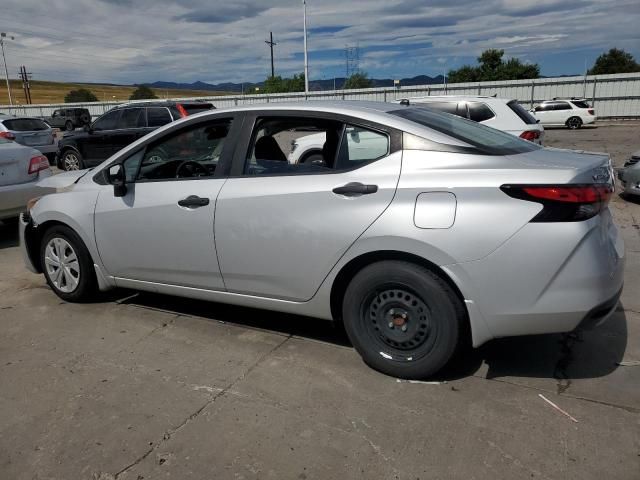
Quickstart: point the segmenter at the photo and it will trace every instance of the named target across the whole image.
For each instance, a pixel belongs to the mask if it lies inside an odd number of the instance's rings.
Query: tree
[[[65,103],[91,102],[95,102],[99,100],[90,90],[83,88],[75,90],[71,90],[64,98]]]
[[[153,99],[158,98],[154,93],[151,88],[145,85],[141,85],[130,95],[129,100]]]
[[[637,63],[632,55],[621,49],[613,48],[606,53],[601,54],[596,60],[593,67],[587,72],[590,74],[604,74],[627,73],[640,71],[640,64]]]
[[[448,76],[448,82],[453,83],[506,80],[539,78],[539,66],[536,64],[527,64],[523,63],[518,59],[512,58],[505,62],[503,59],[504,54],[504,50],[490,49],[483,52],[477,59],[479,66],[474,66],[466,65],[456,70],[449,71]]]
[[[358,72],[353,74],[347,78],[344,84],[344,89],[350,89],[369,88],[373,87],[373,82],[368,78],[368,74],[365,72]]]
[[[305,85],[305,80],[304,73],[299,74],[294,74],[292,78],[283,78],[279,76],[268,77],[264,82],[262,87],[256,93],[262,94],[265,93],[283,93],[304,91]]]

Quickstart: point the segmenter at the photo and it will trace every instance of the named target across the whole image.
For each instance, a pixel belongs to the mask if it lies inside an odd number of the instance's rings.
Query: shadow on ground
[[[617,363],[623,358],[627,343],[627,328],[624,310],[620,304],[613,316],[602,325],[590,331],[496,339],[477,349],[463,348],[456,358],[434,380],[454,380],[478,374],[484,363],[489,368],[482,375],[487,378],[510,377],[550,378],[557,379],[559,393],[570,386],[572,379],[595,378],[608,375],[617,368]],[[351,346],[342,326],[338,323],[282,313],[148,293],[132,293],[120,302],[182,315],[193,316],[250,328],[254,328],[321,341],[341,346]]]
[[[19,236],[17,224],[14,222],[6,222],[0,221],[0,249],[14,247],[19,245]]]

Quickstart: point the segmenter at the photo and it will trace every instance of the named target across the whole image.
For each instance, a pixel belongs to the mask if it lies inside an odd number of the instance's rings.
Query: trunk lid
[[[30,175],[28,171],[31,158],[41,155],[40,152],[13,142],[0,143],[0,186],[5,186],[26,183],[37,178],[39,174],[35,173]]]
[[[551,148],[544,148],[535,151],[514,155],[509,157],[527,167],[549,169],[573,170],[575,173],[570,183],[587,183],[613,184],[614,180],[613,170],[611,160],[609,154],[605,153]]]

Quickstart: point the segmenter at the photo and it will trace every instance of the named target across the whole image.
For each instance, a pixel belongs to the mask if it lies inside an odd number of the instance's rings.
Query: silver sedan
[[[545,148],[468,120],[415,107],[381,103],[308,103],[255,105],[211,112],[174,122],[133,143],[93,170],[67,173],[65,190],[38,200],[21,219],[22,248],[29,268],[44,275],[53,292],[66,301],[84,301],[100,290],[122,287],[268,309],[343,322],[351,341],[366,363],[387,374],[407,378],[425,378],[440,370],[467,339],[476,347],[496,337],[559,332],[600,324],[615,309],[623,284],[624,246],[607,205],[614,189],[610,156]],[[325,141],[314,162],[288,162],[293,137],[321,133]]]
[[[26,210],[28,199],[51,192],[54,190],[38,186],[38,182],[52,174],[47,159],[40,151],[19,144],[13,141],[0,137],[0,220],[9,221],[16,219],[21,212]]]

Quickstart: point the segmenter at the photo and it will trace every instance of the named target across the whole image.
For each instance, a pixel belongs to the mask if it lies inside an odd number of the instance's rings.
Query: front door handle
[[[210,201],[209,198],[205,198],[194,195],[192,195],[178,201],[178,205],[182,207],[186,207],[195,208],[208,205]]]
[[[378,186],[370,184],[371,185],[367,185],[357,182],[352,182],[343,186],[337,187],[331,191],[336,194],[347,196],[355,196],[371,194],[378,192]]]

